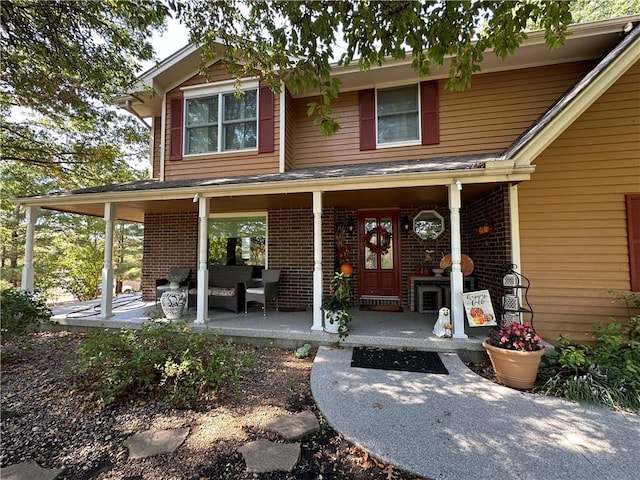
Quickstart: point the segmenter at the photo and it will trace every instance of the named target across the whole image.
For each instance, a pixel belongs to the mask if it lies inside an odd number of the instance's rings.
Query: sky
[[[167,30],[162,34],[154,34],[152,37],[152,41],[158,60],[162,61],[163,60],[188,44],[188,30],[175,19],[169,20]]]

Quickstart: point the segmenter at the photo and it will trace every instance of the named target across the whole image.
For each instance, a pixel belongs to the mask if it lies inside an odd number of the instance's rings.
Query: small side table
[[[442,306],[442,290],[439,286],[435,285],[418,285],[416,288],[417,293],[418,307],[418,313],[435,313],[437,314]],[[426,294],[433,295],[433,302],[429,304],[435,306],[435,309],[424,309],[424,295]]]

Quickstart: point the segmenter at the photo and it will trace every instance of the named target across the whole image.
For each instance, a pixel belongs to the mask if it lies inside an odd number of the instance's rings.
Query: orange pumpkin
[[[482,317],[484,316],[484,312],[482,308],[476,307],[474,307],[470,309],[470,314],[472,318],[478,317]]]
[[[353,268],[350,264],[346,263],[345,263],[341,265],[340,270],[341,272],[344,276],[349,277],[353,274]]]

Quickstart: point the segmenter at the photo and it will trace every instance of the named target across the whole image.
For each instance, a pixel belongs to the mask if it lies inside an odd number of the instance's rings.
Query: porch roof
[[[154,179],[100,186],[64,192],[18,198],[17,203],[70,212],[99,216],[103,215],[103,205],[107,202],[119,203],[117,218],[134,221],[142,221],[146,212],[153,211],[150,202],[184,201],[183,206],[179,211],[188,211],[191,203],[194,210],[196,206],[191,200],[197,195],[215,198],[230,197],[307,194],[314,191],[333,192],[402,188],[406,189],[433,186],[445,186],[458,181],[464,184],[491,184],[502,181],[521,181],[529,178],[534,167],[525,166],[515,169],[512,160],[496,160],[499,154],[489,154],[345,165],[338,167],[318,167],[292,170],[280,173],[238,176],[219,178],[162,181]]]

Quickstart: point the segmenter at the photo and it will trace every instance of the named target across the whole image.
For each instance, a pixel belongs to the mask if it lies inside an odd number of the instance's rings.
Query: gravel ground
[[[241,397],[229,396],[203,408],[179,410],[146,398],[101,411],[87,394],[75,390],[67,364],[84,337],[78,334],[38,332],[4,341],[2,345],[1,435],[0,462],[1,467],[31,460],[46,468],[65,468],[62,479],[137,480],[186,479],[190,480],[231,479],[291,480],[295,479],[414,480],[421,478],[379,462],[345,440],[323,422],[311,395],[309,380],[314,352],[309,359],[297,360],[291,351],[272,348],[258,348],[259,360],[241,384]],[[259,439],[280,440],[275,434],[265,431],[264,426],[277,415],[308,410],[313,410],[321,420],[322,431],[302,441],[302,458],[292,473],[250,474],[245,472],[246,465],[237,449],[247,442]],[[184,428],[191,429],[186,442],[173,453],[142,460],[129,460],[123,441],[132,434],[149,429]]]

